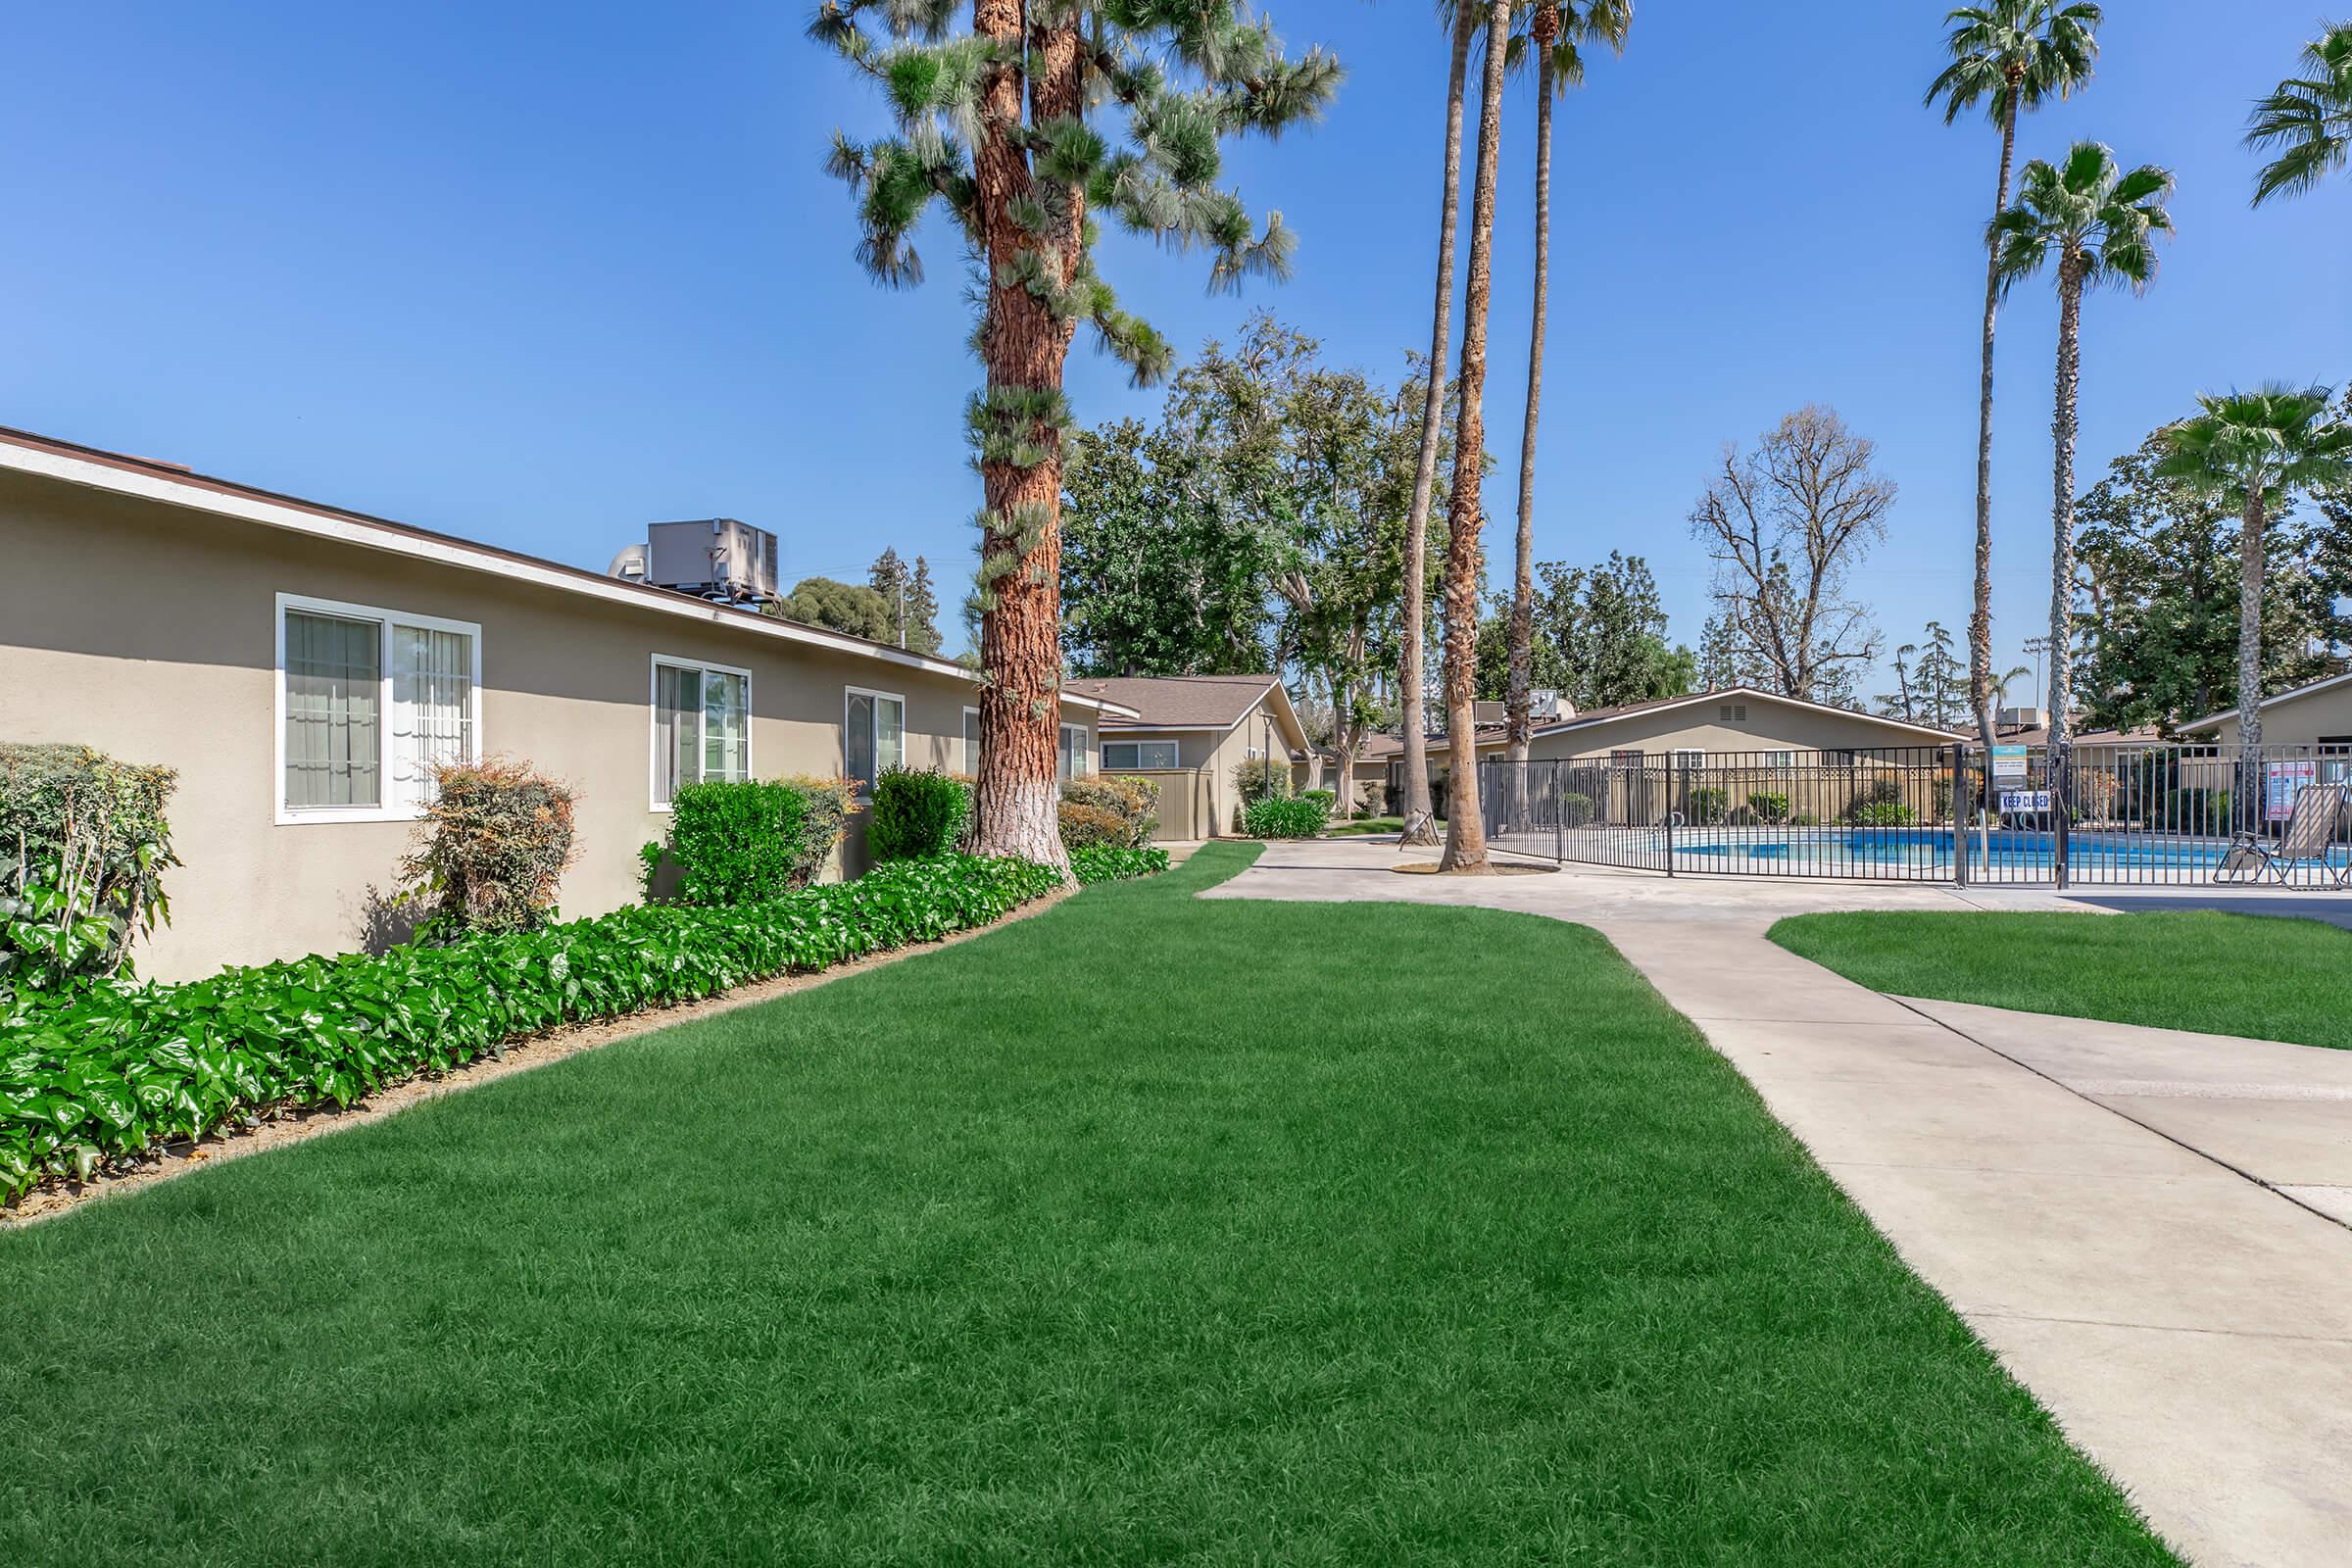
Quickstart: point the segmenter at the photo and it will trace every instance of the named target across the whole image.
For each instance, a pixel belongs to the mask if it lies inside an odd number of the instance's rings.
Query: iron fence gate
[[[1621,753],[1605,759],[1480,763],[1480,808],[1490,844],[1498,851],[1553,860],[1667,872],[2025,886],[2197,884],[2241,877],[2245,869],[2230,860],[2231,840],[2242,833],[2276,844],[2305,787],[2352,783],[2352,748],[2201,746],[2148,742],[2053,749],[2040,746],[1908,748],[1809,752]],[[2352,806],[2332,824],[2326,858],[2285,867],[2289,885],[2330,886],[2352,857]]]

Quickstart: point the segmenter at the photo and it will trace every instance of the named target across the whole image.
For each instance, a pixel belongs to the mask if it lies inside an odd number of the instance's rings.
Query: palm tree
[[[1947,125],[1982,102],[2002,133],[1994,214],[2007,210],[2019,113],[2068,95],[2088,82],[2097,55],[2095,30],[2103,17],[2097,4],[2046,0],[1988,0],[1987,4],[1958,8],[1947,15],[1949,63],[1931,85],[1925,101],[1932,106],[1942,100]],[[1995,742],[1991,693],[1991,449],[1995,327],[2001,289],[1998,251],[1988,246],[1987,283],[1983,317],[1977,477],[1975,595],[1970,624],[1970,696],[1984,745]]]
[[[2028,666],[2021,664],[1994,678],[1991,683],[1992,693],[1999,706],[2010,706],[2009,699],[2010,690],[2017,682],[2031,677],[2037,679],[2034,670]]]
[[[1424,396],[1423,420],[1406,542],[1399,678],[1404,798],[1402,844],[1426,846],[1436,844],[1426,742],[1424,632],[1426,625],[1426,543],[1435,486],[1446,390],[1445,370],[1450,346],[1450,310],[1459,203],[1460,162],[1468,55],[1476,14],[1467,7],[1442,0],[1441,16],[1448,21],[1451,34],[1439,248],[1428,384]]]
[[[2285,79],[2275,92],[2258,102],[2251,116],[2245,141],[2250,148],[2277,153],[2259,175],[2252,205],[2259,206],[2278,194],[2300,194],[2314,186],[2324,174],[2343,169],[2352,155],[2352,23],[2334,24],[2303,50],[2304,77]]]
[[[1474,707],[1482,553],[1483,403],[1492,281],[1492,250],[1503,86],[1512,0],[1491,0],[1486,16],[1486,50],[1477,162],[1472,192],[1463,335],[1457,377],[1456,432],[1443,593],[1445,631],[1444,682],[1448,733],[1448,826],[1442,869],[1477,873],[1489,870],[1478,781]]]
[[[1506,758],[1512,787],[1517,788],[1529,753],[1532,734],[1534,498],[1535,463],[1547,312],[1552,118],[1554,97],[1583,82],[1582,42],[1605,43],[1621,53],[1632,19],[1632,0],[1542,0],[1532,16],[1527,38],[1537,54],[1538,87],[1536,174],[1536,228],[1532,326],[1519,481],[1514,588],[1507,629]]]
[[[2158,466],[2159,474],[2180,479],[2206,494],[2236,498],[2241,504],[2238,715],[2241,750],[2240,816],[2249,826],[2260,821],[2261,650],[2267,516],[2288,505],[2297,492],[2352,489],[2352,423],[2329,417],[2329,388],[2269,385],[2253,393],[2199,397],[2203,412],[2169,432],[2170,455]]]
[[[2124,172],[2104,143],[2076,143],[2061,167],[2036,159],[2020,175],[2020,200],[1997,216],[1990,229],[2002,293],[2055,259],[2060,305],[2056,382],[2052,586],[2050,631],[2049,743],[2054,750],[2066,745],[2072,675],[2073,519],[2082,300],[2087,289],[2120,284],[2143,293],[2158,271],[2155,237],[2174,228],[2165,205],[2174,185],[2170,172],[2150,165]]]

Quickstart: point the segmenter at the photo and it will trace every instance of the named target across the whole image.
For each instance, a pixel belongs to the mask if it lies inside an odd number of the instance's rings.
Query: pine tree
[[[974,0],[968,32],[946,0],[824,0],[809,31],[883,89],[897,128],[868,143],[836,134],[829,166],[858,195],[860,262],[885,285],[910,286],[923,276],[911,232],[935,199],[948,209],[973,261],[981,312],[973,342],[986,373],[966,416],[981,479],[981,751],[976,795],[979,853],[1066,864],[1056,826],[1060,657],[1058,580],[1061,447],[1073,421],[1062,388],[1065,361],[1081,319],[1143,385],[1162,377],[1172,357],[1165,338],[1120,308],[1094,265],[1098,214],[1172,248],[1206,247],[1212,288],[1233,288],[1248,274],[1286,275],[1293,239],[1276,213],[1255,228],[1237,196],[1216,187],[1224,138],[1315,119],[1338,86],[1338,62],[1319,50],[1289,62],[1268,26],[1228,0],[1083,5],[1070,0]],[[1126,123],[1114,132],[1099,125],[1116,107]]]
[[[882,601],[886,612],[887,634],[885,639],[904,647],[910,646],[906,617],[907,593],[910,585],[910,575],[905,564],[892,547],[888,547],[869,568],[869,586]]]
[[[936,626],[939,605],[926,559],[918,554],[906,590],[905,616],[906,648],[923,655],[935,655],[944,641]]]

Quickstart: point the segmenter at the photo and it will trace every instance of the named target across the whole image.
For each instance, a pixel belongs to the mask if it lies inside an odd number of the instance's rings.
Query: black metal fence
[[[2275,848],[2308,786],[2352,783],[2352,748],[2246,748],[2148,743],[2052,749],[2039,746],[1907,748],[1843,751],[1621,753],[1605,758],[1480,764],[1481,810],[1494,849],[1550,860],[1667,872],[2032,886],[2190,884],[2246,879],[2250,858],[2230,851],[2241,833]],[[2338,811],[2324,857],[2280,867],[2288,885],[2333,886],[2352,856],[2352,811]]]

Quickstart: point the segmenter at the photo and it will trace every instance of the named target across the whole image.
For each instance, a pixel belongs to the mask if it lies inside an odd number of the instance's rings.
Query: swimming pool
[[[1680,871],[1920,880],[1953,880],[1954,839],[1950,829],[1866,828],[1679,827],[1673,833],[1672,863]],[[2229,850],[2228,838],[2093,830],[2070,834],[2067,864],[2072,882],[2192,883],[2209,881]],[[2056,838],[2050,833],[2006,829],[1967,839],[1971,882],[2034,884],[2056,880]],[[1587,855],[1568,844],[1569,858],[1664,867],[1667,846],[1664,829],[1614,832],[1616,854]],[[2293,881],[2315,886],[2328,879],[2314,866],[2296,872]],[[2352,850],[2336,845],[2330,865],[2344,867]]]

